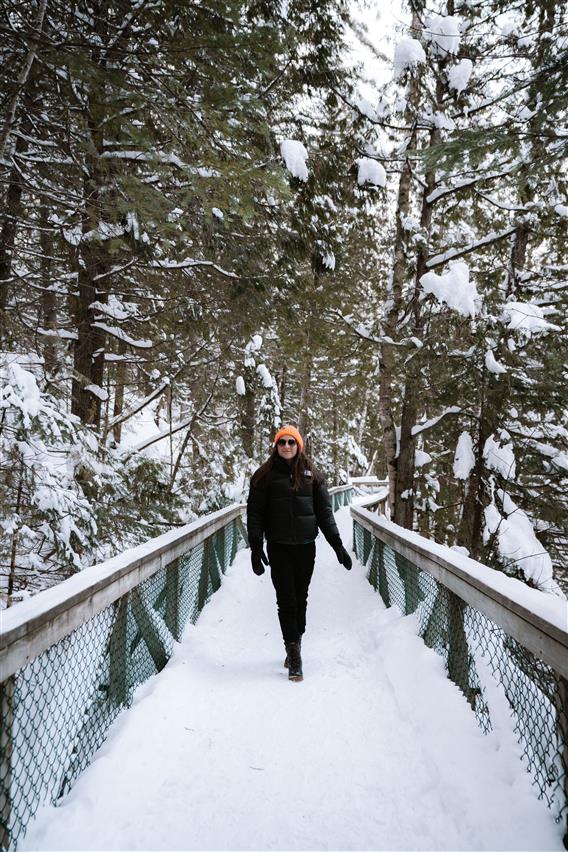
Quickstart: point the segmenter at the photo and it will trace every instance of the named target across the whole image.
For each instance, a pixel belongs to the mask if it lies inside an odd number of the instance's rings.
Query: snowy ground
[[[414,619],[384,608],[357,562],[350,573],[340,566],[324,540],[318,540],[318,554],[308,610],[308,627],[303,646],[305,682],[290,683],[282,666],[283,652],[270,577],[255,578],[250,568],[248,551],[241,552],[196,626],[190,626],[166,669],[138,690],[134,705],[117,720],[99,754],[58,808],[43,808],[20,847],[37,850],[130,849],[200,850],[227,849],[350,850],[562,849],[561,832],[545,805],[536,799],[505,724],[487,738],[482,735],[469,708],[456,687],[446,679],[440,659],[417,638]],[[344,541],[351,543],[351,525],[347,508],[337,514]]]

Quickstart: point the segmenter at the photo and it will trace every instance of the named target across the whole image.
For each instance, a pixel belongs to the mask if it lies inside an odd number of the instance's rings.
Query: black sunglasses
[[[288,439],[284,438],[280,438],[277,443],[278,443],[278,446],[287,446],[285,445],[291,446],[295,445],[297,443],[295,439],[291,438]]]

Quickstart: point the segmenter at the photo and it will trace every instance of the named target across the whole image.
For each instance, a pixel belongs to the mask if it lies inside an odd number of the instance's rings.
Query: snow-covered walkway
[[[22,849],[168,849],[286,849],[290,850],[351,849],[561,849],[561,832],[545,805],[538,801],[520,764],[507,724],[484,738],[459,690],[446,679],[440,659],[417,638],[414,617],[403,618],[394,608],[386,611],[357,562],[350,573],[338,565],[331,549],[320,536],[303,650],[305,682],[289,684],[282,662],[284,657],[269,574],[257,579],[250,570],[249,551],[241,552],[195,627],[190,625],[166,669],[138,690],[134,704],[115,723],[104,746],[58,809],[43,808],[22,844]],[[347,508],[336,513],[345,543],[351,542],[351,524]]]

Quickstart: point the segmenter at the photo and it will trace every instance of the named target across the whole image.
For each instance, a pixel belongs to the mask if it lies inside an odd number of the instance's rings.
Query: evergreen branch
[[[442,265],[451,260],[467,255],[478,248],[493,244],[515,233],[516,231],[516,226],[512,226],[497,234],[493,233],[482,239],[466,246],[460,249],[452,249],[442,254],[436,255],[428,259],[425,264],[428,269],[432,269]]]

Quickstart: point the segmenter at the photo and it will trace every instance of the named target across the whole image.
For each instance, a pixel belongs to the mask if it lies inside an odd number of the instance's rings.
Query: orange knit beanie
[[[303,438],[299,432],[295,427],[290,425],[286,425],[279,430],[276,434],[274,440],[275,447],[281,437],[291,437],[295,439],[298,445],[300,450],[303,450],[304,444]]]

